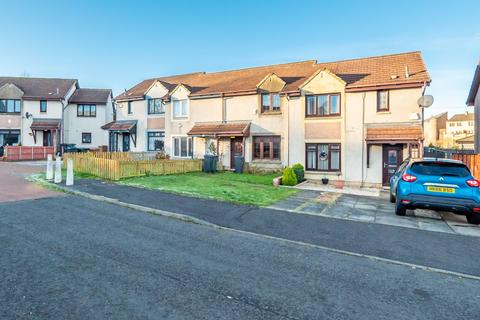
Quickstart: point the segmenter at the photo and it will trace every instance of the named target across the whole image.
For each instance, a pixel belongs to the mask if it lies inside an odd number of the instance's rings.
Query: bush
[[[295,174],[297,179],[297,183],[303,182],[305,173],[303,165],[299,163],[292,165],[292,168]]]
[[[282,184],[285,185],[289,186],[293,186],[297,184],[297,178],[293,169],[289,167],[286,167],[283,173],[282,180]]]

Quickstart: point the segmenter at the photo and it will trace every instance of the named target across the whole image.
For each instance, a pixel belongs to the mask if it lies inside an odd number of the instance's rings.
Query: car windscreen
[[[410,170],[414,173],[424,175],[444,176],[461,177],[466,177],[470,175],[468,168],[463,164],[458,163],[438,162],[417,162],[411,165]]]

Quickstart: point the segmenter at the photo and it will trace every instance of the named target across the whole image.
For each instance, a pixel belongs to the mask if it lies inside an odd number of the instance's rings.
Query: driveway
[[[290,212],[334,218],[403,227],[429,231],[466,235],[480,237],[480,226],[468,224],[465,217],[449,213],[439,212],[428,210],[408,210],[405,217],[396,216],[394,212],[394,204],[390,203],[388,199],[388,193],[383,192],[377,197],[353,195],[330,192],[308,191],[302,191],[294,196],[270,206],[273,209],[290,211]]]
[[[34,199],[57,196],[62,194],[48,189],[43,188],[35,184],[30,182],[25,179],[28,175],[35,173],[44,172],[46,165],[46,161],[24,162],[6,162],[0,161],[0,202],[19,201],[19,200]]]

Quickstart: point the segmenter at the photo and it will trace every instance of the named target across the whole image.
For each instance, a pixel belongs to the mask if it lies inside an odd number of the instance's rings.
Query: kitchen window
[[[96,117],[96,105],[86,104],[80,104],[78,105],[77,106],[77,116],[80,117]]]
[[[164,140],[165,134],[162,130],[162,132],[149,132],[147,133],[148,139],[148,151],[163,151],[164,149]]]
[[[173,153],[174,157],[180,157],[185,158],[194,156],[193,155],[193,149],[192,138],[190,137],[174,137],[172,138],[173,142]]]
[[[162,104],[162,99],[148,99],[148,114],[164,114],[165,112],[165,107],[163,103]]]
[[[280,160],[280,143],[281,139],[280,136],[253,136],[253,160]]]
[[[47,111],[47,101],[45,100],[41,100],[40,103],[40,112],[42,113],[46,113]]]
[[[340,94],[324,94],[320,95],[306,95],[306,117],[319,117],[338,116],[341,114],[340,105]]]
[[[387,90],[379,90],[381,91],[377,91],[377,112],[382,112],[389,111],[389,91]]]
[[[187,118],[188,116],[188,100],[184,99],[186,100],[173,100],[173,118],[176,119]]]
[[[307,143],[306,146],[306,169],[314,171],[340,171],[341,167],[341,144],[317,144]]]
[[[262,113],[275,112],[280,112],[280,94],[278,93],[265,93],[261,95],[261,111]]]
[[[82,133],[82,143],[85,144],[90,144],[92,142],[92,138],[91,133]]]
[[[1,100],[0,101],[0,113],[20,113],[20,109],[21,103],[20,105],[20,100],[8,99],[3,99]]]

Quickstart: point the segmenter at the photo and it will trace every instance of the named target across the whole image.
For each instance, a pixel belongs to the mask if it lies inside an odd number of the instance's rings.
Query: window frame
[[[92,142],[92,133],[90,132],[82,132],[82,144],[91,144]],[[87,140],[84,138],[89,137],[88,142],[84,141]]]
[[[127,114],[129,115],[133,114],[132,109],[132,101],[127,101]]]
[[[390,90],[377,90],[376,94],[377,104],[377,112],[389,112],[390,110]],[[380,103],[381,99],[380,98],[380,94],[382,93],[385,92],[387,96],[386,101],[386,108],[380,108]]]
[[[0,114],[20,114],[21,112],[21,100],[19,99],[0,99],[4,104],[4,110],[1,110],[0,108]],[[8,103],[9,101],[13,101],[13,111],[8,111]],[[17,108],[18,106],[18,110],[17,112]]]
[[[341,143],[305,143],[305,171],[322,172],[341,172],[342,168],[342,156]],[[319,145],[328,145],[328,169],[319,169],[318,149]],[[308,165],[308,145],[315,145],[316,163],[316,167],[312,169]],[[339,157],[339,165],[338,169],[336,168],[332,169],[332,160],[331,162],[332,155],[332,151],[338,151]],[[331,148],[334,146],[338,146],[338,149]]]
[[[193,138],[189,136],[172,136],[172,157],[177,158],[185,158],[183,159],[193,158],[194,151],[193,148]],[[181,155],[182,151],[182,139],[186,139],[187,141],[187,154],[188,155],[184,156]],[[178,155],[176,154],[175,145],[176,147],[175,140],[179,141],[178,145],[179,149],[178,151]]]
[[[165,151],[165,131],[147,131],[147,151]],[[156,138],[158,137],[163,138],[163,144],[164,142],[163,149],[150,149],[150,138]]]
[[[77,117],[81,117],[92,118],[96,117],[97,113],[96,114],[97,109],[97,105],[95,104],[77,104]],[[86,108],[88,105],[88,115],[86,112]]]
[[[147,113],[148,115],[152,115],[165,114],[165,105],[163,104],[163,100],[160,98],[151,98],[147,99]],[[160,111],[156,112],[155,109],[155,104],[158,100],[160,103]],[[151,107],[151,103],[153,107],[153,112],[151,108]]]
[[[281,103],[281,96],[279,92],[264,92],[260,94],[260,109],[262,114],[270,114],[274,113],[277,114],[282,112]],[[264,109],[264,99],[263,101],[264,96],[268,96],[269,97],[269,101],[268,110]],[[274,96],[278,96],[279,100],[279,104],[278,109],[274,109]]]
[[[188,120],[189,118],[189,99],[172,99],[171,103],[172,113],[171,117],[173,121],[178,120],[176,121]],[[177,102],[182,110],[182,103],[185,102],[185,106],[186,114],[181,114],[180,116],[176,116],[175,109],[175,102],[176,104]]]
[[[47,100],[40,100],[40,113],[47,113],[48,108],[48,104]],[[43,106],[44,108],[44,109],[42,108]]]
[[[257,161],[281,161],[281,136],[279,135],[271,135],[265,136],[259,135],[257,136],[252,136],[252,160]],[[260,142],[260,154],[258,158],[255,154],[255,149],[256,139],[261,139]],[[269,156],[265,158],[264,151],[265,139],[269,139],[268,143],[269,145]],[[278,147],[279,151],[278,158],[274,158],[274,144],[276,139],[278,139]]]
[[[341,92],[331,92],[333,93],[313,94],[305,95],[305,118],[318,118],[339,117],[342,115],[341,100]],[[328,114],[319,114],[319,106],[318,101],[320,96],[327,96],[327,102]],[[338,96],[338,113],[331,113],[331,96]],[[308,108],[308,103],[309,97],[314,97],[314,104],[313,109],[314,113],[309,115]]]

